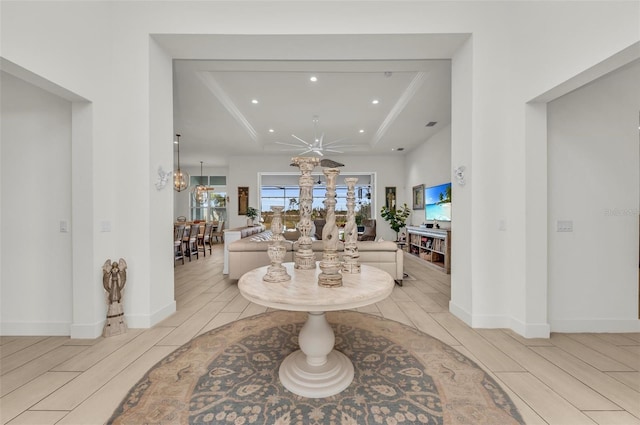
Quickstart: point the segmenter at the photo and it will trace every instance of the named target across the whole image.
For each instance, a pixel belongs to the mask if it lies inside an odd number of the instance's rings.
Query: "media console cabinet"
[[[450,275],[451,269],[450,261],[451,259],[451,230],[447,229],[428,228],[411,226],[407,226],[408,240],[408,252],[424,260],[431,266]]]

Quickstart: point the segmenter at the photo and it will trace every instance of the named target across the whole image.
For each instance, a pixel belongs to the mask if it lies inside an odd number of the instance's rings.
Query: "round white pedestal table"
[[[246,273],[239,279],[238,286],[241,294],[250,301],[263,306],[284,310],[308,312],[307,320],[301,330],[298,338],[300,349],[287,356],[280,366],[279,377],[284,387],[295,394],[310,398],[321,398],[337,394],[347,388],[353,380],[354,374],[353,364],[348,357],[334,349],[335,338],[333,330],[326,319],[325,312],[329,311],[350,309],[365,306],[383,300],[391,294],[394,286],[394,280],[387,272],[371,266],[361,265],[361,274],[351,274],[343,273],[343,287],[327,288],[318,285],[319,268],[312,270],[299,270],[294,268],[294,263],[282,263],[291,277],[290,281],[275,283],[262,281],[268,266],[261,267]]]

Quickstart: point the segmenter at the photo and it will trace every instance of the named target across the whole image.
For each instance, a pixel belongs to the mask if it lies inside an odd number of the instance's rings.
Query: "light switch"
[[[101,232],[111,232],[111,225],[110,221],[102,221],[101,224]]]
[[[506,223],[506,219],[503,218],[498,221],[498,230],[501,231],[506,231],[507,227]]]
[[[59,231],[62,233],[68,233],[68,221],[64,220],[61,220],[59,223]]]
[[[572,232],[573,230],[573,221],[571,220],[558,220],[557,223],[557,232]]]

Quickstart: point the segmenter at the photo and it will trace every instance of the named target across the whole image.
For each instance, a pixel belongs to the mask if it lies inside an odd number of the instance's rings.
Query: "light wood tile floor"
[[[358,310],[378,315],[412,326],[451,345],[476,362],[498,381],[513,400],[528,424],[559,424],[640,425],[640,334],[553,334],[551,339],[525,339],[509,330],[474,330],[449,313],[450,277],[427,267],[422,261],[405,254],[405,270],[416,280],[405,280],[403,288],[397,286],[387,300]],[[0,424],[103,424],[127,392],[148,369],[179,346],[197,335],[238,319],[265,312],[266,308],[248,302],[238,292],[236,282],[222,276],[222,245],[217,245],[213,254],[175,267],[175,293],[178,312],[150,330],[130,329],[127,334],[93,340],[74,340],[64,337],[0,337]]]

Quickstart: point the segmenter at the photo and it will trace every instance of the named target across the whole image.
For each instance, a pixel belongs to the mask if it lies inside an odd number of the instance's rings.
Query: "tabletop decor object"
[[[298,166],[301,172],[299,180],[300,192],[300,204],[299,221],[296,227],[300,233],[298,240],[298,249],[295,253],[294,260],[296,269],[313,269],[316,267],[315,256],[312,250],[312,241],[310,235],[313,227],[311,219],[313,198],[312,190],[314,183],[311,173],[315,166],[320,163],[320,159],[316,157],[293,157],[291,166]]]
[[[262,279],[267,282],[283,282],[288,281],[292,278],[287,272],[285,268],[282,264],[286,254],[286,249],[282,242],[284,240],[283,231],[282,214],[283,206],[272,206],[273,216],[271,224],[272,237],[268,249],[268,255],[271,261],[271,265],[267,268],[267,272]]]
[[[106,322],[103,331],[103,336],[108,337],[121,334],[126,333],[127,327],[125,320],[122,299],[124,287],[126,283],[126,273],[127,265],[124,259],[120,258],[118,262],[107,259],[102,268],[103,272],[103,286],[107,294],[108,309]]]
[[[319,268],[323,271],[319,274],[318,281],[319,285],[325,287],[338,287],[342,286],[341,264],[338,258],[338,229],[336,225],[335,209],[336,201],[336,179],[340,171],[336,168],[324,168],[323,173],[326,178],[326,193],[324,202],[326,213],[326,223],[322,231],[323,249],[322,259],[319,264]]]
[[[347,186],[347,219],[344,232],[345,236],[342,271],[348,273],[360,273],[359,254],[357,244],[357,239],[358,235],[357,230],[357,226],[355,220],[355,185],[359,179],[353,177],[344,179]]]

